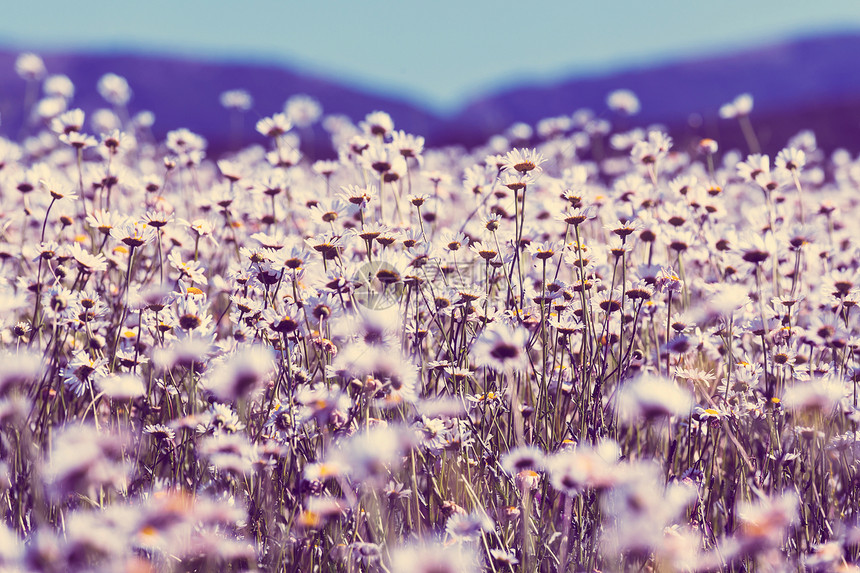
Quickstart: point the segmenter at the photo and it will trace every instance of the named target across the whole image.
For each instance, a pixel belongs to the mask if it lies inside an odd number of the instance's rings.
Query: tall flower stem
[[[164,285],[163,260],[162,235],[161,229],[157,229],[157,248],[159,259],[159,271],[160,285]]]
[[[40,255],[37,273],[37,277],[35,295],[34,311],[31,326],[34,330],[37,329],[38,311],[39,311],[41,288],[41,275],[44,258]],[[40,239],[40,244],[44,242],[46,226],[51,209],[56,201],[56,197],[53,197],[46,211],[41,230]],[[35,331],[34,334],[31,338],[30,343],[35,337]]]
[[[800,218],[801,224],[805,224],[803,191],[799,176],[797,171],[798,170],[794,169],[791,171],[793,180],[795,187],[798,192],[798,197],[800,212]]]
[[[84,216],[86,217],[88,213],[87,211],[86,198],[84,191],[83,178],[82,165],[83,149],[80,147],[76,147],[76,161],[79,179],[79,189],[84,212]]]
[[[516,241],[516,245],[515,246],[516,250],[518,274],[519,274],[520,296],[520,304],[523,304],[524,296],[524,283],[522,273],[522,269],[520,253],[525,220],[525,206],[526,202],[525,199],[527,187],[525,185],[522,190],[522,207],[519,211],[520,218],[519,231]]]
[[[586,280],[584,270],[584,262],[582,256],[582,245],[578,224],[574,229],[577,248],[578,260],[578,271],[580,282],[580,298],[582,315],[581,320],[583,324],[583,328],[582,347],[580,353],[580,370],[584,378],[583,384],[588,384],[590,381],[590,367],[586,369],[586,359],[590,354],[591,350],[589,342],[592,339],[589,331],[590,315],[585,294],[586,289],[585,284]]]
[[[624,358],[624,317],[625,319],[624,308],[626,296],[626,258],[625,253],[622,253],[621,258],[621,265],[622,269],[621,284],[622,291],[620,301],[621,305],[620,312],[619,341],[619,348],[617,369],[619,374],[618,379],[619,383],[621,380],[621,375],[623,371],[623,366],[622,362]],[[621,240],[626,240],[626,237]]]
[[[380,200],[379,205],[380,221],[385,222],[384,211],[384,206],[385,202],[384,195],[384,177],[380,173],[380,187],[379,196]]]
[[[760,153],[760,145],[753,127],[748,115],[744,114],[738,116],[738,121],[745,139],[749,148],[750,153],[755,154]]]
[[[540,306],[541,318],[541,364],[540,368],[541,382],[541,394],[540,398],[541,404],[541,410],[548,414],[548,404],[547,395],[548,391],[547,372],[547,350],[546,305],[545,301],[546,285],[546,268],[547,258],[542,258],[542,277]],[[547,435],[547,441],[549,436]]]
[[[113,347],[113,355],[111,361],[111,373],[115,370],[118,346],[119,346],[119,341],[122,335],[122,330],[129,306],[130,276],[134,257],[135,247],[130,245],[129,250],[129,258],[126,273],[125,298],[125,303],[120,314],[120,319],[117,327],[117,331]]]
[[[45,239],[45,235],[46,227],[49,215],[50,212],[53,206],[56,201],[56,197],[52,197],[52,200],[49,205],[46,211],[45,217],[42,224],[40,238],[40,243],[43,243]]]
[[[667,305],[667,318],[665,338],[666,340],[666,360],[665,364],[666,368],[666,377],[670,377],[670,354],[668,346],[670,341],[671,331],[671,316],[672,294],[673,294],[670,290],[668,294]]]

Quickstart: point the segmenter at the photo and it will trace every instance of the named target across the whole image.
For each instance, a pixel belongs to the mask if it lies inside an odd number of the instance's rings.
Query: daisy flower
[[[394,123],[391,117],[388,113],[381,111],[375,111],[368,114],[363,121],[359,122],[359,126],[365,134],[383,138],[394,130]]]
[[[536,447],[532,446],[521,446],[511,450],[501,457],[500,464],[503,470],[511,476],[515,476],[526,470],[536,470],[542,468],[545,462],[545,455],[543,451]]]
[[[725,104],[720,107],[719,112],[720,117],[724,119],[732,119],[737,117],[749,115],[753,108],[753,98],[750,94],[746,93],[738,96],[731,102]]]
[[[790,148],[785,148],[779,152],[774,162],[776,168],[782,170],[798,173],[802,170],[806,163],[806,154],[803,150],[792,147]]]
[[[391,563],[389,568],[392,573],[477,573],[484,570],[483,563],[479,553],[472,545],[462,544],[456,544],[450,545],[439,542],[429,542],[425,541],[396,548],[391,551]]]
[[[178,156],[187,156],[196,152],[201,152],[206,148],[207,144],[206,140],[201,136],[192,132],[184,127],[167,133],[165,146]]]
[[[471,350],[475,366],[484,366],[500,372],[517,371],[525,371],[529,365],[529,358],[526,348],[529,332],[521,328],[512,328],[494,322],[490,327],[483,331],[474,344]]]
[[[260,345],[251,345],[246,347],[225,359],[221,364],[212,368],[204,382],[204,387],[211,391],[219,399],[230,402],[236,399],[249,396],[262,385],[275,369],[274,353],[270,349]]]
[[[267,137],[276,138],[286,133],[292,129],[292,123],[284,113],[277,113],[272,116],[263,118],[257,122],[256,129],[259,133]]]
[[[323,109],[320,103],[312,97],[304,94],[297,94],[290,97],[285,103],[283,112],[287,119],[294,125],[300,128],[306,128],[317,122],[322,115]]]
[[[408,134],[402,130],[393,132],[392,136],[391,147],[406,158],[414,158],[419,159],[424,148],[424,137]]]
[[[113,73],[109,73],[102,76],[99,80],[97,85],[97,89],[99,93],[106,101],[115,106],[125,106],[131,98],[131,90],[126,79]]]
[[[57,135],[67,135],[74,132],[79,132],[83,128],[85,117],[83,110],[79,109],[73,109],[64,112],[52,120],[50,127]]]
[[[139,376],[129,373],[124,374],[115,374],[103,377],[98,380],[98,386],[105,395],[114,400],[129,400],[143,396],[145,393],[145,389],[143,381]]]
[[[692,395],[672,381],[664,378],[650,375],[643,375],[633,381],[626,383],[617,396],[616,407],[621,419],[631,422],[640,420],[649,421],[662,417],[679,416],[690,413],[693,403]]]
[[[633,91],[626,89],[619,89],[610,93],[607,97],[606,103],[611,110],[620,112],[627,115],[634,115],[638,113],[640,109],[640,103],[638,98]]]
[[[271,166],[284,169],[290,168],[296,165],[301,161],[302,155],[298,148],[285,140],[279,148],[269,152],[266,155],[266,159]]]
[[[183,261],[181,253],[178,249],[173,249],[168,255],[168,261],[171,267],[180,272],[179,280],[188,279],[192,284],[207,285],[209,280],[205,277],[203,265],[198,261]]]
[[[63,369],[61,374],[64,383],[76,396],[82,396],[93,389],[93,382],[97,379],[107,376],[108,371],[106,358],[92,358],[86,350],[78,350],[74,355],[68,366]]]
[[[32,81],[39,80],[45,76],[47,72],[43,59],[35,53],[27,52],[19,55],[15,61],[15,70],[18,76],[25,80]]]
[[[105,256],[101,253],[94,255],[82,248],[78,242],[66,244],[66,252],[77,262],[79,270],[89,272],[97,272],[106,270],[107,266],[107,262]]]
[[[636,143],[631,150],[631,158],[635,163],[643,165],[651,165],[657,163],[665,157],[672,145],[672,138],[666,134],[658,131],[652,131],[648,133],[647,140],[643,140]]]
[[[219,97],[219,101],[224,108],[240,111],[248,111],[253,105],[253,98],[246,90],[238,89],[224,91]]]
[[[96,146],[98,142],[93,136],[88,135],[75,131],[62,134],[59,138],[62,142],[76,149],[80,150]]]
[[[547,161],[542,154],[535,149],[514,149],[507,153],[504,158],[503,169],[509,171],[515,171],[522,174],[534,172],[534,176],[538,174],[542,171],[541,166]]]
[[[474,541],[480,539],[482,534],[492,532],[494,528],[494,522],[483,510],[476,510],[471,513],[467,514],[456,513],[450,516],[447,521],[445,527],[445,532],[448,538],[455,542],[468,541]]]
[[[151,242],[155,237],[155,233],[154,228],[150,227],[147,223],[140,221],[126,221],[114,227],[109,231],[111,236],[131,248],[139,248]]]

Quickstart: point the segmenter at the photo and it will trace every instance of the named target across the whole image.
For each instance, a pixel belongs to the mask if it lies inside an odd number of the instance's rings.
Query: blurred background
[[[533,126],[543,118],[567,116],[584,109],[623,126],[660,124],[670,130],[680,144],[711,136],[723,145],[742,145],[738,121],[720,118],[719,107],[744,92],[753,95],[752,121],[764,150],[775,151],[801,129],[813,129],[822,148],[860,150],[860,4],[855,0],[822,0],[815,3],[785,0],[699,2],[664,0],[639,3],[627,0],[498,2],[441,0],[422,2],[384,0],[292,2],[281,0],[151,0],[145,3],[93,0],[77,3],[48,0],[8,3],[0,27],[0,135],[15,138],[28,134],[42,121],[25,104],[35,85],[16,73],[15,60],[21,52],[37,52],[45,62],[47,74],[66,74],[76,87],[68,106],[91,111],[108,106],[95,87],[106,72],[126,77],[133,93],[128,112],[152,111],[156,137],[183,126],[208,138],[212,155],[264,139],[253,131],[256,120],[280,111],[291,96],[307,93],[318,101],[326,114],[344,114],[356,122],[377,108],[391,113],[396,127],[426,137],[428,145],[478,145],[520,121]],[[618,88],[635,92],[642,107],[634,114],[620,115],[607,107],[607,95]],[[228,111],[220,100],[222,92],[243,89],[253,98],[249,109]],[[304,141],[315,156],[331,155],[324,132],[318,124]]]

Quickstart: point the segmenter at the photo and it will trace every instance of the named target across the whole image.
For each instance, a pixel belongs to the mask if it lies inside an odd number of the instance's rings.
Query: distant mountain
[[[703,58],[585,78],[578,77],[541,85],[521,86],[489,95],[471,103],[452,119],[452,140],[478,133],[486,135],[515,121],[533,123],[542,118],[565,114],[579,108],[589,108],[602,115],[610,117],[605,103],[606,95],[617,88],[630,89],[638,95],[643,110],[635,119],[635,124],[663,123],[680,137],[709,136],[725,143],[739,145],[743,139],[736,122],[719,120],[718,107],[742,93],[752,93],[755,101],[752,120],[766,149],[778,148],[789,137],[801,129],[814,128],[821,146],[830,149],[840,146],[860,150],[860,49],[860,35],[837,35],[804,39],[717,57]]]
[[[147,109],[156,113],[155,135],[161,137],[169,130],[184,126],[206,137],[214,154],[230,149],[230,115],[220,106],[219,95],[228,89],[245,88],[254,97],[254,108],[246,115],[243,142],[264,141],[253,129],[257,119],[281,110],[287,97],[304,92],[319,99],[326,113],[344,114],[356,121],[377,108],[391,113],[397,127],[426,137],[428,145],[458,144],[476,146],[516,122],[536,123],[540,119],[589,108],[602,117],[613,118],[605,103],[606,95],[617,88],[628,88],[637,94],[643,107],[640,115],[623,121],[627,125],[665,124],[681,144],[706,136],[719,140],[722,147],[744,146],[736,122],[718,119],[718,107],[747,91],[755,97],[752,119],[765,150],[774,152],[801,129],[813,128],[823,149],[843,147],[860,152],[860,57],[860,35],[847,34],[803,39],[722,56],[679,61],[657,66],[504,89],[477,99],[452,115],[443,116],[393,97],[352,88],[334,78],[322,78],[275,66],[230,64],[136,55],[76,54],[42,54],[49,72],[67,74],[77,86],[73,105],[89,111],[106,106],[94,87],[104,73],[113,72],[125,77],[133,89],[131,112]],[[20,133],[23,117],[24,82],[14,72],[15,51],[0,51],[0,132],[8,137]],[[318,128],[309,149],[316,157],[330,153],[324,133]]]
[[[231,144],[231,114],[220,105],[220,93],[233,89],[245,89],[253,96],[254,106],[245,114],[243,141],[265,143],[264,138],[255,132],[255,124],[261,118],[282,111],[285,101],[293,94],[310,94],[318,100],[327,114],[343,114],[359,120],[372,111],[383,110],[395,117],[405,118],[404,123],[415,133],[427,133],[438,120],[434,114],[398,99],[351,88],[333,79],[327,79],[275,66],[207,62],[176,58],[115,54],[60,54],[40,53],[50,74],[65,74],[71,78],[76,88],[73,106],[89,111],[109,106],[96,91],[97,82],[105,73],[115,73],[126,78],[133,92],[129,106],[131,113],[147,109],[155,114],[154,134],[162,138],[168,130],[184,127],[206,137],[214,154],[226,150]],[[19,52],[0,51],[0,113],[3,117],[0,132],[8,137],[19,133],[24,117],[25,82],[15,74],[14,64]],[[313,139],[320,154],[330,147],[324,132],[318,126]]]

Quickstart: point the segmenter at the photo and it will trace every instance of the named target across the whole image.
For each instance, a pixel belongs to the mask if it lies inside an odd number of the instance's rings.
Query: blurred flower
[[[81,131],[84,125],[85,115],[81,109],[72,109],[63,113],[51,120],[51,130],[58,135],[68,135],[68,134]]]
[[[322,116],[322,106],[317,100],[310,96],[302,94],[298,94],[290,97],[286,102],[284,106],[284,114],[288,120],[298,127],[303,128],[308,127],[317,121]]]
[[[314,419],[319,427],[325,427],[330,421],[342,423],[346,421],[348,412],[353,403],[349,395],[342,391],[338,384],[329,386],[319,384],[312,386],[304,386],[296,390],[295,401],[303,407],[297,412],[298,422],[303,423]]]
[[[682,416],[690,413],[693,405],[693,398],[687,390],[680,387],[672,380],[652,375],[643,375],[632,381],[625,382],[618,395],[616,405],[620,418],[628,423],[632,423],[643,420],[647,422],[661,417]]]
[[[461,544],[447,545],[439,542],[426,540],[396,548],[391,551],[391,561],[389,569],[393,573],[477,573],[483,570],[483,564],[480,555],[471,545]]]
[[[27,389],[39,378],[43,368],[39,356],[34,352],[28,351],[12,352],[4,350],[0,352],[0,363],[2,367],[0,371],[0,396],[4,396],[14,389]]]
[[[382,552],[380,546],[374,543],[362,542],[353,542],[349,547],[353,559],[359,563],[370,566],[378,564],[381,560]]]
[[[628,464],[624,469],[622,480],[600,498],[603,515],[607,516],[605,523],[606,531],[601,543],[604,554],[608,556],[623,553],[640,558],[647,557],[664,543],[664,530],[678,519],[690,504],[697,499],[695,488],[684,484],[664,484],[659,467],[656,463],[641,462]]]
[[[663,267],[656,276],[655,283],[656,288],[661,292],[680,293],[683,288],[683,282],[677,274],[671,268]]]
[[[754,502],[743,502],[738,505],[737,512],[741,522],[739,539],[745,552],[756,553],[768,548],[779,546],[787,533],[788,527],[797,520],[799,499],[792,491],[773,497],[764,497]]]
[[[253,98],[246,90],[238,89],[225,91],[219,96],[219,100],[222,106],[226,108],[241,111],[248,111],[253,105]]]
[[[368,114],[363,121],[359,122],[359,127],[368,135],[383,137],[389,134],[394,128],[394,124],[389,114],[381,111],[375,111]]]
[[[658,131],[650,131],[647,136],[647,140],[643,140],[636,143],[631,150],[631,159],[636,163],[642,165],[651,165],[659,162],[667,155],[672,143],[672,138],[666,134]]]
[[[255,344],[241,349],[226,358],[223,363],[212,367],[203,383],[204,387],[210,391],[219,399],[226,402],[231,402],[237,399],[249,397],[262,385],[276,368],[274,353],[268,348]]]
[[[503,564],[511,566],[519,564],[519,560],[516,558],[515,553],[511,550],[491,549],[490,552],[491,557],[497,562]]]
[[[341,468],[353,483],[364,483],[374,481],[387,481],[389,472],[396,472],[403,463],[403,458],[414,445],[414,439],[412,433],[402,426],[376,426],[350,437],[339,444],[338,448],[332,451],[325,462]]]
[[[781,399],[783,406],[791,410],[807,411],[817,410],[826,415],[833,411],[839,402],[847,394],[844,382],[832,377],[828,377],[806,382],[798,382],[786,389]]]
[[[15,61],[15,70],[20,78],[30,81],[38,80],[44,77],[47,72],[43,61],[41,57],[33,53],[27,52],[19,55]]]
[[[258,121],[256,125],[256,130],[261,134],[267,137],[276,138],[286,133],[292,129],[293,124],[285,114],[281,113],[277,113],[270,117],[266,117]]]
[[[529,359],[526,349],[526,344],[528,337],[528,332],[524,329],[514,329],[497,323],[493,323],[481,333],[471,350],[474,365],[478,367],[485,366],[499,372],[522,371],[528,369]]]
[[[98,379],[98,385],[102,392],[108,397],[115,400],[128,400],[143,396],[145,392],[144,384],[141,378],[135,374],[128,373],[109,375]]]
[[[519,473],[525,470],[530,470],[539,469],[543,467],[545,457],[543,452],[539,448],[532,446],[520,446],[509,451],[501,458],[500,462],[502,469],[510,475],[515,476]]]
[[[791,172],[800,173],[805,165],[806,163],[806,155],[803,150],[792,147],[790,148],[786,148],[780,151],[777,156],[774,163],[776,168]]]
[[[125,106],[131,97],[131,90],[126,79],[113,73],[108,73],[101,77],[97,86],[100,95],[107,101],[113,105],[118,106]]]
[[[583,446],[573,450],[563,450],[547,458],[544,464],[551,484],[558,491],[570,496],[580,495],[587,488],[602,490],[611,487],[624,477],[616,465],[621,452],[620,447],[613,441],[604,441],[595,448]]]
[[[725,104],[720,107],[719,112],[720,117],[724,119],[731,119],[740,116],[749,115],[753,107],[753,99],[751,95],[747,93],[738,96],[731,102]]]
[[[74,424],[60,429],[53,438],[49,455],[45,458],[45,483],[50,494],[57,500],[64,500],[67,496],[76,493],[92,497],[100,487],[119,489],[126,487],[128,475],[131,468],[129,463],[124,457],[127,445],[123,439],[104,430],[96,430],[93,426]]]
[[[98,142],[94,137],[75,131],[64,133],[59,136],[60,141],[78,150],[90,148],[96,146]]]
[[[739,176],[745,181],[750,182],[755,182],[761,175],[768,176],[770,173],[770,163],[768,155],[756,154],[748,155],[745,161],[737,164],[736,169]]]
[[[244,475],[252,472],[257,458],[255,448],[244,434],[238,433],[224,433],[220,432],[205,437],[200,442],[198,448],[199,454],[205,457],[218,471],[229,472],[239,475]]]
[[[462,514],[456,513],[450,516],[447,521],[445,527],[446,536],[453,541],[459,542],[466,541],[474,541],[480,538],[481,534],[493,531],[494,527],[493,520],[482,510],[476,510],[468,514]]]
[[[630,90],[624,89],[620,89],[612,92],[607,96],[606,102],[608,107],[614,111],[617,111],[627,115],[634,115],[638,113],[640,109],[640,103],[635,93]]]

